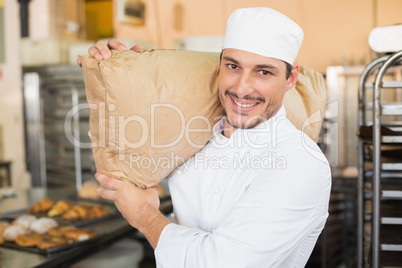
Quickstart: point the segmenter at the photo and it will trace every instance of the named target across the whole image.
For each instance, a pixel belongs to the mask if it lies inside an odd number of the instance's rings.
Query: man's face
[[[285,92],[291,88],[296,83],[297,77],[297,70],[296,73],[296,80],[293,82],[294,74],[293,70],[291,76],[287,81],[286,76],[286,65],[283,61],[258,55],[253,53],[235,49],[225,49],[222,54],[219,79],[219,97],[225,111],[227,123],[236,128],[252,128],[272,117],[281,107]]]

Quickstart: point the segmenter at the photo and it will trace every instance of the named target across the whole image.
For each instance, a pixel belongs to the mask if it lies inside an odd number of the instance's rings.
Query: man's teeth
[[[237,105],[243,108],[246,108],[254,106],[258,104],[259,103],[249,104],[243,104],[238,102],[234,100],[234,101],[236,104]]]

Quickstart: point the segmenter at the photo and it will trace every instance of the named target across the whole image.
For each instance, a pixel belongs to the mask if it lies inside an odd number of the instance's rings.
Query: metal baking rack
[[[23,84],[25,123],[25,131],[27,154],[27,166],[32,176],[32,185],[36,187],[68,187],[80,189],[83,182],[94,179],[94,165],[88,133],[89,129],[89,107],[86,100],[84,80],[81,68],[74,65],[49,65],[47,66],[32,66],[23,68]]]
[[[390,55],[384,56],[373,61],[367,65],[360,77],[359,84],[359,108],[358,113],[359,130],[358,134],[359,166],[357,205],[358,209],[357,228],[357,261],[358,267],[401,267],[402,261],[402,65],[402,50]]]

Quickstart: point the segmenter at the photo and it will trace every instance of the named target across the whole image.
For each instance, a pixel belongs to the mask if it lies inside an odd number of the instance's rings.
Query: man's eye
[[[228,67],[231,69],[236,69],[239,67],[237,65],[233,64],[228,64]]]
[[[265,76],[271,74],[270,72],[265,70],[261,70],[260,73]]]

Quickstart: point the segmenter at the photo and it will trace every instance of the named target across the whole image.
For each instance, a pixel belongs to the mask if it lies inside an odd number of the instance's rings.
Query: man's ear
[[[287,81],[286,90],[287,91],[291,89],[291,88],[295,86],[298,78],[299,67],[298,63],[294,63],[294,64],[289,77]]]

